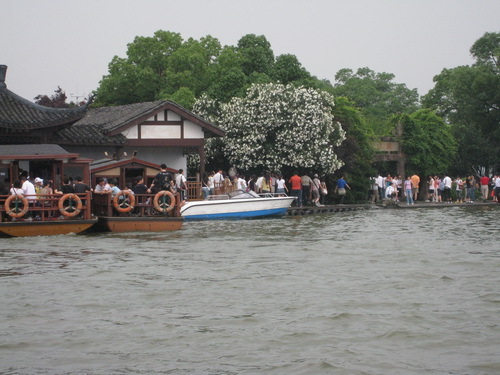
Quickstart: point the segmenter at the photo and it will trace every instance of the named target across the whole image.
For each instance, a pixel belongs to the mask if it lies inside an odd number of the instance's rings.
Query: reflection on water
[[[180,231],[169,233],[142,233],[2,239],[0,243],[0,317],[0,374],[80,374],[84,373],[177,374],[318,374],[500,374],[498,357],[500,298],[498,209],[448,208],[432,210],[374,210],[260,220],[187,222]]]

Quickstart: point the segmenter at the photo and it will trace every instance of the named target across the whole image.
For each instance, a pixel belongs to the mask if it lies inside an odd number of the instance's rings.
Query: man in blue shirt
[[[346,188],[351,189],[350,187],[344,179],[344,176],[340,176],[342,177],[337,181],[337,186],[336,190],[340,197],[340,203],[338,204],[343,204],[344,198],[346,194]]]

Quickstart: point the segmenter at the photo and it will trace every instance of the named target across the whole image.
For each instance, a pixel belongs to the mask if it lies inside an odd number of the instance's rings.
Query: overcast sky
[[[246,34],[265,35],[276,55],[293,53],[311,74],[334,83],[335,74],[342,68],[356,69],[367,66],[376,72],[386,72],[395,74],[395,82],[406,84],[409,89],[417,88],[421,96],[433,87],[433,77],[443,69],[472,64],[469,49],[485,32],[500,32],[500,0],[140,0],[45,0],[2,0],[0,7],[0,63],[8,66],[6,82],[8,89],[29,100],[40,94],[52,95],[59,85],[72,101],[75,95],[87,95],[97,88],[113,56],[126,57],[127,44],[133,41],[135,36],[152,36],[157,29],[180,33],[185,40],[191,37],[198,39],[207,35],[215,37],[224,45],[236,45],[239,39]]]

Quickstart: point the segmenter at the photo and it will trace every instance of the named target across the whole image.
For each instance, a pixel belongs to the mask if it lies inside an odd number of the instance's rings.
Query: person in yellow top
[[[271,193],[272,191],[272,180],[270,174],[271,173],[266,172],[262,181],[261,189],[262,193]]]
[[[411,179],[412,183],[412,189],[413,201],[416,202],[418,197],[419,188],[420,180],[419,176],[415,174],[413,174],[410,179]]]

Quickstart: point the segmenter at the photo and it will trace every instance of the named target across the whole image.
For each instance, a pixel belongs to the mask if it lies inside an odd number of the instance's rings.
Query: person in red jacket
[[[296,196],[297,198],[295,202],[295,206],[302,207],[302,181],[300,176],[299,176],[297,170],[296,172],[295,170],[293,175],[289,180],[290,185],[291,183],[291,196]]]
[[[481,177],[480,181],[481,193],[484,201],[486,201],[488,199],[489,193],[489,188],[490,178],[487,176],[485,175]]]

